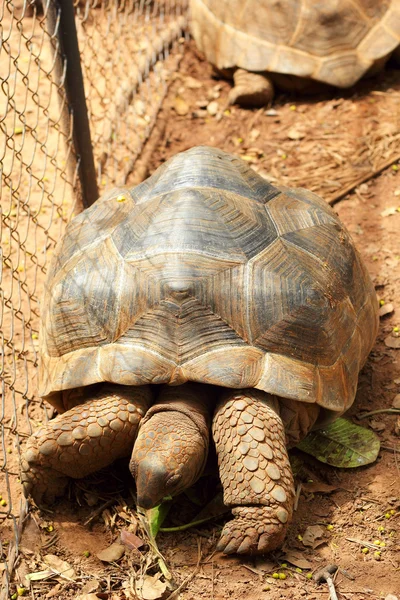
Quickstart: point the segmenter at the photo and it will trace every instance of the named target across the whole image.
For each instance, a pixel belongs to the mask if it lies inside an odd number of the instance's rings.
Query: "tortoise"
[[[354,401],[358,374],[376,338],[379,308],[371,279],[350,237],[332,209],[318,196],[306,190],[274,187],[238,158],[215,148],[199,146],[172,157],[144,182],[131,189],[114,188],[71,221],[52,258],[45,290],[41,319],[39,393],[61,413],[29,438],[22,460],[23,489],[39,503],[63,494],[69,477],[80,478],[111,463],[116,458],[131,455],[130,469],[136,481],[138,505],[146,509],[156,505],[168,494],[176,495],[197,481],[206,463],[211,427],[226,505],[232,508],[233,519],[225,525],[218,548],[226,553],[263,553],[281,544],[293,512],[294,485],[287,450],[315,427],[319,427],[345,412]]]
[[[373,74],[383,67],[389,56],[400,47],[400,0],[328,0],[324,2],[314,2],[310,0],[248,0],[244,3],[240,0],[191,0],[191,29],[197,46],[218,70],[233,75],[235,85],[229,96],[230,102],[250,106],[263,106],[272,100],[274,93],[274,84],[284,89],[312,89],[319,92],[326,84],[346,89],[354,84],[365,74]],[[321,83],[310,85],[310,80]]]

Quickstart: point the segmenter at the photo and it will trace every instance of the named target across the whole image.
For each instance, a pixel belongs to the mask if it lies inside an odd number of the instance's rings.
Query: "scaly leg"
[[[220,477],[224,490],[224,503],[232,508],[234,519],[225,524],[217,549],[227,554],[236,553],[259,554],[273,550],[283,542],[293,512],[294,484],[286,446],[285,427],[279,414],[280,404],[278,398],[256,390],[245,389],[232,391],[225,393],[216,410],[213,420],[212,430],[218,457]],[[302,405],[298,403],[301,410],[307,411],[310,406],[312,414],[310,419],[306,419],[306,430],[312,425],[318,414],[319,408],[313,405]]]
[[[64,493],[69,477],[82,478],[110,464],[118,458],[129,455],[132,450],[139,423],[152,401],[152,392],[148,386],[135,387],[112,384],[105,384],[102,388],[83,404],[75,407],[58,416],[34,433],[28,440],[22,459],[22,480],[25,496],[31,495],[36,502],[50,502]]]

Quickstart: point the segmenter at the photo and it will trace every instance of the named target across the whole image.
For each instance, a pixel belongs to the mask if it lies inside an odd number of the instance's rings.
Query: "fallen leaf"
[[[385,338],[384,342],[387,347],[395,349],[399,349],[400,347],[400,337],[395,337],[391,335],[390,335]]]
[[[218,113],[219,107],[219,106],[218,102],[214,101],[213,101],[208,104],[207,109],[208,114],[212,115],[210,116],[214,116]]]
[[[382,217],[386,217],[388,216],[395,215],[397,211],[396,208],[397,207],[389,207],[382,211],[380,214]]]
[[[400,409],[400,394],[397,394],[394,398],[392,403],[392,407],[398,409]]]
[[[289,129],[287,135],[288,138],[292,140],[300,140],[304,138],[305,137],[305,133],[303,129],[292,127],[294,128]]]
[[[190,89],[198,89],[202,87],[202,83],[194,78],[190,76],[189,76],[185,78],[185,85]]]
[[[47,599],[55,597],[53,596],[58,596],[60,593],[61,587],[62,587],[60,583],[57,583],[56,585],[52,587],[45,597]]]
[[[91,579],[84,584],[81,590],[82,595],[83,594],[88,594],[93,593],[97,591],[99,587],[99,583],[100,582],[95,579]]]
[[[121,531],[121,543],[130,549],[137,549],[141,548],[144,544],[143,540],[140,538],[135,534],[125,529],[124,529],[122,530]]]
[[[174,102],[173,107],[176,113],[180,116],[185,116],[189,111],[189,106],[185,100],[180,96],[176,96],[174,100]]]
[[[100,600],[98,599],[102,597],[97,594],[98,593],[89,593],[85,594],[82,594],[75,597],[75,600]]]
[[[315,481],[317,482],[303,483],[302,485],[302,489],[307,492],[312,493],[330,493],[338,489],[336,486],[331,485],[321,482]]]
[[[320,541],[324,534],[324,530],[318,525],[308,526],[302,538],[302,542],[304,546],[308,547],[315,548],[320,544]]]
[[[389,303],[387,304],[385,304],[379,308],[379,316],[381,317],[385,316],[394,312],[394,308],[393,304]]]
[[[251,142],[253,142],[257,140],[260,135],[260,131],[257,129],[252,129],[250,132],[249,137]]]
[[[25,575],[25,579],[29,581],[38,581],[50,578],[54,576],[55,572],[54,571],[49,569],[49,570],[34,572]]]
[[[57,556],[52,554],[48,554],[44,556],[44,561],[50,568],[52,570],[57,574],[67,579],[73,580],[77,577],[75,571],[69,563],[61,559]]]
[[[299,568],[304,569],[310,569],[312,568],[312,564],[301,554],[303,553],[293,551],[289,551],[287,552],[286,552],[283,560]]]
[[[162,597],[164,593],[167,588],[167,583],[160,581],[160,573],[153,576],[145,575],[142,584],[141,589],[137,590],[138,596],[144,600],[157,600]]]
[[[275,568],[276,564],[275,562],[265,557],[261,556],[260,557],[256,557],[255,562],[255,564],[256,568],[262,571],[269,572]]]
[[[100,552],[96,555],[101,561],[106,562],[113,562],[118,560],[124,555],[125,551],[125,546],[117,542],[115,542]]]
[[[371,428],[375,431],[380,432],[385,430],[386,426],[383,422],[375,419],[372,419],[369,424]]]

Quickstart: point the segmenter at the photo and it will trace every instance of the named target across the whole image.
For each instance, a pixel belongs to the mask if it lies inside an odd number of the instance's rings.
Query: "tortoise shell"
[[[58,407],[60,391],[106,381],[124,385],[161,384],[180,384],[188,380],[233,388],[256,388],[283,397],[316,403],[338,414],[346,410],[354,400],[358,375],[375,339],[378,322],[378,306],[371,280],[351,238],[331,208],[320,197],[303,189],[280,189],[271,185],[238,158],[211,147],[195,147],[170,159],[147,180],[133,189],[115,189],[102,197],[71,221],[54,254],[47,281],[42,313],[40,377],[40,393]]]
[[[312,0],[212,0],[191,0],[192,33],[198,46],[205,54],[207,59],[220,69],[240,67],[249,71],[268,72],[300,76],[340,87],[348,87],[354,84],[372,67],[379,61],[386,58],[400,43],[400,0],[327,0],[323,2]]]

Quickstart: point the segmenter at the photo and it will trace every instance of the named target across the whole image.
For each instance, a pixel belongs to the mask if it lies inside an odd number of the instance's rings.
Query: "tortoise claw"
[[[265,520],[261,519],[259,513],[255,519],[242,516],[251,507],[237,507],[232,511],[237,516],[225,524],[219,541],[217,545],[217,550],[227,554],[249,554],[253,555],[266,553],[275,549],[284,541],[287,526],[271,521],[269,507],[258,507],[258,511],[265,511]]]

